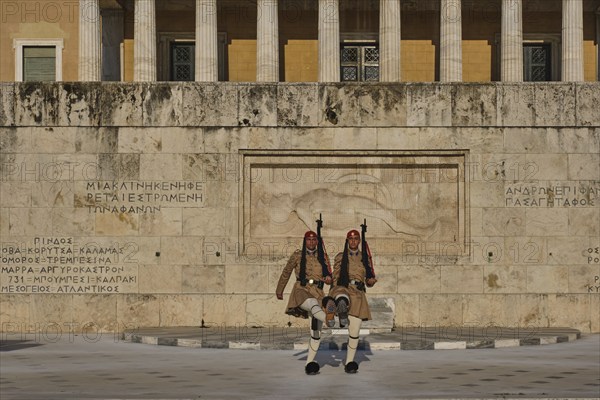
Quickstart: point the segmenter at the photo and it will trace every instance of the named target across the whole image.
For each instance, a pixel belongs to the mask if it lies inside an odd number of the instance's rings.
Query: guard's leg
[[[326,315],[318,301],[314,298],[309,298],[303,302],[300,306],[300,308],[308,312],[310,316],[324,323],[326,319]]]
[[[338,295],[335,300],[337,308],[337,312],[339,320],[340,328],[346,327],[349,323],[348,319],[349,301],[348,297],[344,295]]]
[[[326,321],[325,321],[328,327],[333,328],[335,325],[335,316],[337,308],[336,302],[333,298],[329,296],[325,296],[322,300],[324,310],[325,310],[326,317]]]
[[[358,369],[358,364],[354,360],[356,352],[358,346],[360,329],[362,320],[358,318],[353,316],[349,316],[349,338],[347,346],[347,354],[345,366],[345,372],[350,373],[356,373]]]
[[[320,338],[321,330],[323,322],[314,318],[311,318],[311,337],[309,341],[307,360],[305,367],[306,374],[312,375],[318,373],[320,368],[318,363],[314,361],[320,344]]]

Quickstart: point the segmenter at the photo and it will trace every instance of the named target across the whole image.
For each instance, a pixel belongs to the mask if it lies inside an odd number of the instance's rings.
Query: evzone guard
[[[317,222],[317,233],[311,231],[305,232],[302,250],[296,250],[291,256],[281,274],[276,289],[276,295],[279,300],[283,300],[283,291],[293,271],[295,272],[296,280],[292,289],[286,310],[287,314],[301,318],[311,318],[311,335],[309,343],[305,372],[310,375],[317,374],[320,368],[319,364],[314,361],[319,347],[323,323],[330,327],[335,325],[336,304],[332,298],[325,295],[323,289],[325,284],[332,285],[332,274],[330,264],[320,232],[322,222],[320,218]]]
[[[335,298],[340,327],[348,326],[349,337],[347,347],[347,353],[344,370],[348,373],[357,373],[358,365],[354,360],[359,340],[359,334],[362,321],[371,320],[371,315],[366,296],[366,287],[372,287],[377,281],[375,276],[371,254],[365,236],[367,227],[365,219],[362,229],[362,250],[358,250],[361,242],[361,234],[356,230],[348,231],[343,252],[336,255],[334,262],[333,277],[334,284],[329,292],[329,296]]]

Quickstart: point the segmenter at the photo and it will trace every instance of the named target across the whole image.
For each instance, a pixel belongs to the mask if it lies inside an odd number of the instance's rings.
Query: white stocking
[[[320,333],[323,323],[322,321],[318,320],[316,322],[317,326],[317,330],[313,330],[312,322],[311,325],[311,337],[309,340],[309,344],[306,365],[314,360],[320,345]]]
[[[310,316],[320,321],[321,322],[325,322],[326,315],[318,301],[314,298],[309,298],[303,302],[300,306],[300,308],[308,312]]]
[[[362,321],[361,319],[351,315],[349,317],[349,325],[348,329],[349,333],[349,338],[347,346],[347,352],[346,365],[350,362],[354,361],[355,354],[358,346],[360,329]]]

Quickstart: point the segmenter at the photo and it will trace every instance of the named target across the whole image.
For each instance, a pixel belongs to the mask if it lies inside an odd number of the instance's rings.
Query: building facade
[[[120,331],[138,326],[295,327],[307,325],[283,313],[285,305],[273,295],[281,269],[320,214],[324,219],[323,233],[330,259],[342,248],[346,232],[366,221],[378,282],[367,294],[375,315],[370,328],[447,326],[459,329],[477,326],[523,328],[568,326],[587,332],[600,332],[600,85],[597,81],[598,1],[457,1],[204,1],[2,1],[0,42],[0,325],[3,333],[28,332],[49,335],[74,331]]]

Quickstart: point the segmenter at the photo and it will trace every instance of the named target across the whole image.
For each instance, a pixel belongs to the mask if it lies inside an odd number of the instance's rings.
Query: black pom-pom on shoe
[[[305,366],[305,371],[307,375],[315,375],[319,372],[320,368],[319,364],[316,362],[312,361]]]
[[[354,361],[347,363],[345,366],[345,372],[350,374],[357,373],[358,369],[358,364],[355,362]]]

